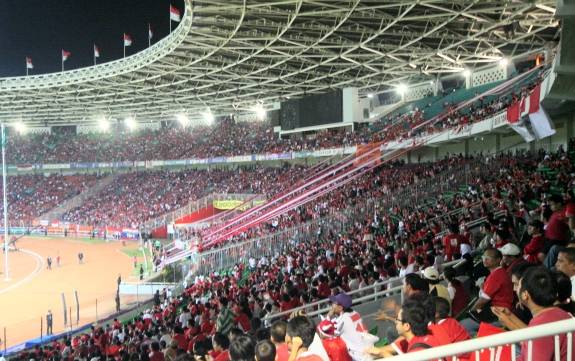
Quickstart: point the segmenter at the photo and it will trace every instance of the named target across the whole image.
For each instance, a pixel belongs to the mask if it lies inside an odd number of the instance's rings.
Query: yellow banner
[[[244,204],[244,201],[240,200],[213,200],[213,207],[217,209],[224,210],[238,209],[243,211],[251,207],[252,205],[255,206],[265,203],[265,200],[256,200],[248,202]]]

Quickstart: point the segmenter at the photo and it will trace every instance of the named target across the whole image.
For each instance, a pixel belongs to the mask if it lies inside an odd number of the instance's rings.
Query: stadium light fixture
[[[263,106],[262,104],[257,104],[257,105],[253,107],[253,110],[256,114],[257,119],[262,120],[264,120],[266,117],[266,111]]]
[[[204,119],[206,123],[210,124],[210,125],[214,123],[215,118],[213,114],[210,109],[211,108],[207,108],[206,112],[202,113]]]
[[[397,91],[400,95],[404,95],[407,91],[408,89],[407,85],[403,84],[399,84],[396,89]]]
[[[471,75],[471,71],[468,69],[464,69],[462,72],[462,73],[465,78],[469,78]]]
[[[371,97],[372,99],[374,95],[371,93],[370,93],[366,95],[368,96],[367,97],[371,99]]]
[[[180,124],[184,127],[185,127],[189,125],[190,121],[187,115],[182,113],[176,115],[176,118]]]
[[[99,119],[98,122],[99,129],[104,132],[108,131],[110,127],[110,122],[104,117],[103,117]]]
[[[19,134],[23,134],[26,132],[27,128],[25,124],[21,121],[14,123],[13,127]]]
[[[499,60],[499,65],[503,67],[505,67],[509,64],[509,60],[505,57],[501,57]]]
[[[133,131],[136,129],[137,125],[136,120],[132,117],[127,117],[125,120],[125,124],[127,128],[131,131]]]

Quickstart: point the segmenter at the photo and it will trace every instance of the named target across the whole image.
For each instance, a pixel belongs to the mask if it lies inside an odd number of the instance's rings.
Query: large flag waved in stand
[[[507,120],[511,128],[521,135],[526,142],[530,142],[536,139],[542,139],[555,133],[549,118],[540,106],[541,96],[541,84],[538,84],[528,95],[511,104],[507,110]]]

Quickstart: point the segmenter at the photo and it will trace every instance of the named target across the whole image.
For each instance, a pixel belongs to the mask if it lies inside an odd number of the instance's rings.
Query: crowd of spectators
[[[171,170],[133,172],[118,174],[111,183],[63,215],[62,219],[68,222],[99,227],[105,226],[112,227],[131,227],[136,229],[146,221],[177,209],[212,193],[242,193],[267,195],[277,192],[279,184],[287,184],[303,170],[303,166],[291,166],[286,164],[282,167],[268,167],[252,166],[233,169]]]
[[[134,133],[121,131],[112,133],[72,134],[68,132],[57,134],[10,135],[8,142],[8,162],[19,164],[43,163],[134,161],[206,158],[224,156],[230,156],[312,150],[335,147],[350,146],[371,142],[399,140],[421,135],[430,134],[447,129],[461,129],[468,125],[485,119],[503,110],[513,102],[525,95],[542,80],[540,76],[496,96],[484,96],[463,109],[456,110],[457,104],[448,101],[441,104],[441,114],[445,115],[438,121],[426,123],[430,118],[425,116],[432,104],[401,114],[391,113],[368,127],[362,127],[353,132],[346,128],[335,128],[319,131],[313,134],[298,134],[282,140],[274,132],[270,122],[235,122],[233,118],[225,118],[212,125],[200,125],[183,129],[176,124],[157,130],[144,129]],[[433,98],[437,102],[443,101]]]
[[[34,219],[56,207],[66,200],[75,196],[94,185],[98,181],[99,177],[95,175],[52,175],[48,176],[40,175],[22,175],[8,177],[7,188],[9,191],[7,195],[7,201],[9,205],[9,221],[12,226],[27,226],[31,224]],[[0,189],[0,197],[4,193]],[[0,209],[3,215],[3,206]]]
[[[65,339],[18,355],[17,359],[54,360],[94,359],[141,360],[287,360],[292,352],[292,360],[367,360],[371,355],[382,356],[415,351],[461,341],[476,336],[467,319],[459,324],[453,311],[462,298],[469,300],[469,292],[455,276],[453,268],[442,269],[443,261],[462,258],[469,261],[458,272],[474,280],[485,280],[479,287],[479,299],[464,316],[512,329],[542,324],[571,317],[572,279],[575,275],[575,254],[571,242],[574,213],[572,200],[573,164],[565,152],[554,153],[503,155],[491,160],[499,162],[498,170],[473,179],[461,195],[441,200],[443,207],[460,212],[442,212],[441,222],[428,222],[437,219],[436,208],[416,207],[382,212],[370,217],[358,217],[345,232],[338,233],[328,229],[305,247],[295,238],[282,251],[272,256],[237,264],[226,272],[215,272],[190,278],[182,295],[173,295],[168,290],[154,298],[154,305],[133,320],[123,324],[117,321],[105,326],[94,327],[91,332]],[[400,305],[386,298],[379,318],[392,323],[396,340],[385,346],[376,347],[347,293],[397,275],[405,276],[403,290],[406,301]],[[296,312],[287,320],[273,315],[329,297],[333,305],[317,325],[311,319]],[[552,336],[533,341],[533,359],[550,359],[555,349]],[[470,220],[485,219],[478,233],[465,227]],[[559,352],[564,360],[567,350],[567,337],[560,336]],[[527,344],[522,344],[519,359],[526,360]],[[473,254],[482,254],[481,264],[472,263]],[[438,283],[442,270],[447,284]],[[481,314],[490,309],[493,315]],[[557,269],[553,273],[548,264]]]

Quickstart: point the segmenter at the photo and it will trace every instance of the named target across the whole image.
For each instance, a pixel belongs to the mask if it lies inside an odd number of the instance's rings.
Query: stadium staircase
[[[117,175],[113,174],[101,179],[93,186],[74,197],[65,201],[61,204],[35,219],[35,222],[47,221],[50,222],[61,219],[62,215],[72,209],[81,205],[85,200],[94,195],[98,193],[114,181]]]

